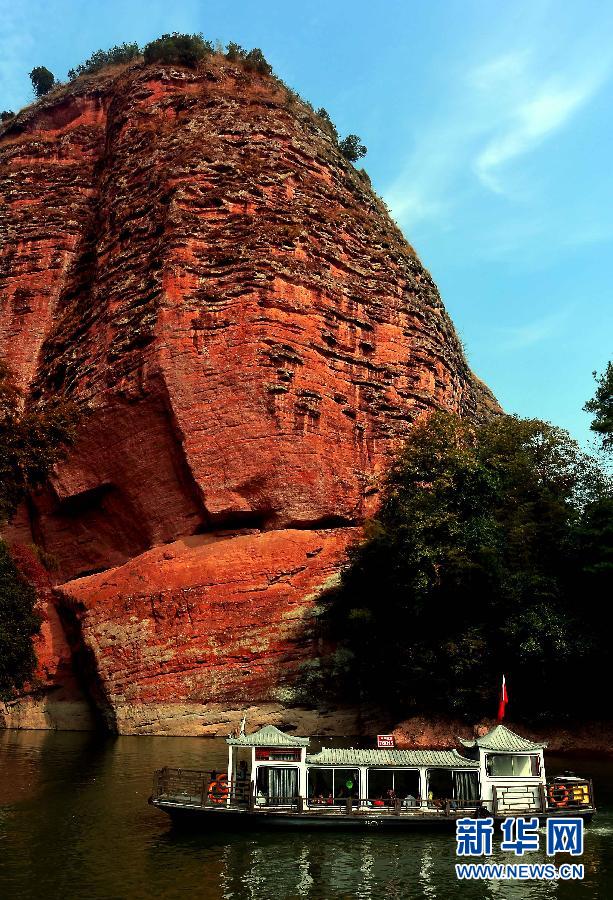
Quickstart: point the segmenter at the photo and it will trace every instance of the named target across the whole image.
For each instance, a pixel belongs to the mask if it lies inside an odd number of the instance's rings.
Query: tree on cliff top
[[[599,378],[596,372],[592,373],[598,385],[594,396],[584,406],[584,410],[595,415],[590,428],[600,436],[602,450],[613,451],[613,363],[609,362],[603,374]]]
[[[202,34],[187,34],[174,33],[163,35],[159,38],[147,44],[143,50],[145,64],[159,62],[177,64],[195,68],[200,60],[213,53],[214,48],[211,42],[204,39]]]
[[[55,83],[55,77],[45,66],[37,66],[29,74],[36,97],[40,98],[50,91]]]
[[[0,523],[11,517],[27,490],[42,483],[55,463],[65,455],[67,445],[74,439],[78,417],[76,404],[59,398],[23,406],[21,395],[8,368],[0,360]]]
[[[437,413],[415,425],[405,451],[393,467],[385,484],[379,516],[367,526],[367,540],[351,549],[340,589],[327,601],[331,634],[346,652],[345,693],[379,704],[386,703],[397,716],[417,712],[461,714],[472,718],[493,710],[501,672],[513,683],[513,706],[523,715],[536,717],[557,711],[578,699],[575,680],[597,643],[599,617],[597,598],[586,600],[582,546],[591,539],[594,560],[602,558],[601,523],[582,540],[580,534],[587,511],[613,503],[610,487],[592,459],[584,455],[566,432],[539,421],[502,417],[477,428],[449,414]],[[603,576],[611,588],[611,571]]]
[[[133,42],[128,43],[124,42],[123,44],[114,46],[107,50],[97,50],[83,63],[68,71],[68,78],[73,79],[83,74],[87,74],[96,72],[108,66],[112,66],[131,62],[137,59],[142,55],[142,51],[137,43]]]

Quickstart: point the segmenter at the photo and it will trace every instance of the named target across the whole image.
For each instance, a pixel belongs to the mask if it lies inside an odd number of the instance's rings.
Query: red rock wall
[[[317,638],[310,624],[317,613],[317,596],[336,575],[343,552],[358,529],[299,530],[293,529],[238,535],[200,535],[152,549],[118,568],[66,583],[59,588],[62,604],[80,623],[83,643],[96,670],[91,675],[98,688],[97,701],[111,729],[123,732],[197,731],[216,723],[239,720],[245,703],[264,704],[277,719],[280,706],[290,705],[298,699],[294,683],[297,672],[317,654]]]
[[[158,577],[149,549],[190,535],[248,528],[262,534],[214,543],[217,569],[234,559],[251,604],[251,623],[263,622],[270,647],[288,596],[281,595],[274,615],[258,584],[263,574],[242,541],[258,546],[274,530],[275,552],[268,560],[272,580],[285,571],[283,540],[291,558],[298,528],[307,542],[327,528],[337,551],[375,506],[377,478],[416,417],[439,405],[476,417],[495,402],[468,370],[459,342],[434,284],[362,176],[344,160],[322,122],[273,80],[247,74],[239,67],[214,58],[199,71],[137,66],[79,81],[56,92],[0,130],[0,347],[34,395],[62,391],[81,400],[86,410],[78,442],[45,487],[30,499],[34,538],[56,559],[61,581],[112,569],[144,584],[139,602],[124,599],[123,588],[97,594],[107,575],[73,581],[59,592],[62,598],[79,596],[75,614],[94,659],[98,694],[107,714],[126,727],[116,704],[139,705],[211,701],[210,674],[225,704],[235,699],[265,702],[280,676],[273,665],[246,682],[196,640],[199,673],[182,661],[170,679],[164,662],[187,620],[179,615],[170,645],[156,623],[144,666],[121,616],[136,629],[150,611],[149,584]],[[330,569],[308,556],[301,591],[310,593]],[[188,560],[164,566],[170,603]],[[118,629],[113,651],[98,644],[106,617]],[[231,622],[215,640],[234,647]],[[300,652],[290,651],[294,676]],[[132,678],[127,696],[120,683]]]

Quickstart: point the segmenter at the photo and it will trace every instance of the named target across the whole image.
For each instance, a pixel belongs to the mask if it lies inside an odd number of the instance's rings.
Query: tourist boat
[[[570,774],[547,781],[543,753],[546,744],[528,740],[500,724],[486,734],[469,741],[460,739],[462,750],[324,748],[313,754],[307,753],[309,739],[284,733],[269,724],[252,733],[241,732],[228,738],[228,767],[223,773],[164,768],[155,772],[151,803],[178,822],[200,824],[217,828],[322,827],[397,829],[452,826],[459,817],[537,816],[541,821],[549,817],[569,815],[590,820],[595,811],[592,781]]]

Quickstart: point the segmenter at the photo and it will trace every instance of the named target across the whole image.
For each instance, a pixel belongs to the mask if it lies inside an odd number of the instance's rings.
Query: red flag
[[[504,721],[506,703],[508,703],[508,695],[506,685],[506,680],[504,674],[502,677],[502,685],[500,699],[498,709],[497,721],[500,722]]]

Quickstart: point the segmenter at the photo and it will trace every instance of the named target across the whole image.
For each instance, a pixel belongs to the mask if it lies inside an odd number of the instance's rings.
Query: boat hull
[[[455,830],[456,816],[448,816],[420,814],[414,816],[382,814],[370,814],[366,812],[323,814],[312,812],[299,813],[280,810],[252,810],[217,807],[187,806],[151,799],[151,804],[170,816],[175,826],[207,830],[230,831],[291,830],[295,829],[310,830],[353,830],[370,831]],[[573,816],[580,816],[587,822],[591,821],[594,811],[573,811]],[[562,814],[552,812],[546,815],[538,815],[539,821],[543,824],[547,818],[557,817]],[[534,814],[526,813],[527,818]]]

